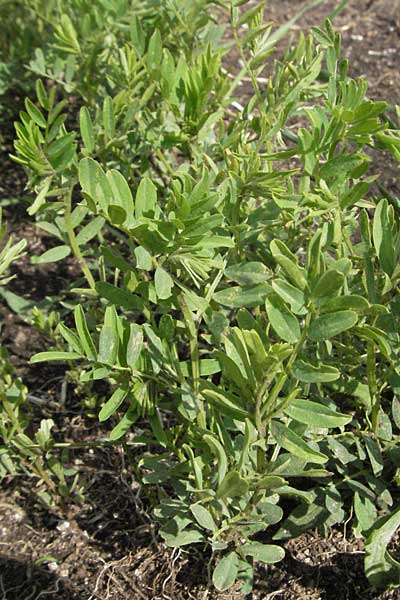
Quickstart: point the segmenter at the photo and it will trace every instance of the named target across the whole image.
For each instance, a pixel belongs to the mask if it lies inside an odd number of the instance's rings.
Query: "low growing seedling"
[[[139,74],[152,93],[127,94],[126,79],[117,76],[108,95],[80,108],[80,132],[68,130],[54,87],[49,93],[39,81],[37,91],[40,108],[28,99],[17,128],[16,159],[26,167],[36,197],[29,211],[60,243],[38,259],[41,263],[74,255],[83,275],[75,287],[74,327],[57,326],[66,347],[34,355],[32,362],[59,360],[81,365],[81,382],[106,380],[113,390],[98,414],[116,444],[125,437],[146,445],[139,462],[143,484],[153,486],[159,500],[153,511],[165,543],[172,548],[197,543],[217,556],[212,579],[217,590],[227,590],[239,579],[244,592],[251,591],[254,561],[270,564],[281,561],[285,553],[279,542],[314,527],[324,532],[353,515],[356,535],[368,536],[367,573],[375,586],[394,574],[394,559],[372,549],[381,536],[387,540],[399,524],[398,487],[400,413],[399,328],[400,304],[398,294],[400,243],[399,201],[376,191],[376,176],[368,150],[388,149],[399,158],[400,136],[392,120],[386,119],[387,104],[368,100],[366,81],[349,79],[347,62],[340,57],[340,37],[329,22],[298,40],[276,64],[264,88],[259,80],[280,34],[263,22],[263,3],[247,11],[243,1],[230,2],[231,29],[245,68],[235,78],[222,67],[224,50],[214,49],[205,36],[203,48],[186,56],[170,47],[159,30],[126,48],[122,66],[140,64]],[[237,102],[237,85],[245,75],[251,80],[254,92],[243,107]],[[149,424],[145,434],[134,437],[136,420]]]
[[[0,344],[0,481],[9,476],[15,476],[24,473],[44,483],[46,489],[37,488],[37,496],[45,505],[50,506],[54,505],[55,499],[72,498],[77,499],[81,491],[78,487],[78,474],[72,469],[65,469],[64,463],[67,457],[59,458],[58,451],[55,456],[51,451],[55,442],[51,433],[54,423],[51,419],[43,419],[33,439],[27,435],[30,423],[28,391],[21,378],[17,376],[5,347]],[[13,238],[5,239],[6,228],[2,220],[2,214],[0,210],[0,287],[5,285],[16,275],[9,275],[8,271],[14,262],[23,256],[26,245],[25,239],[13,244]]]

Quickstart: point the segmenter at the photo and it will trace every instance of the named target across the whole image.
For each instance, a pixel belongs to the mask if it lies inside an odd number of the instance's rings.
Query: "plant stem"
[[[106,447],[118,445],[130,446],[145,445],[152,443],[150,439],[143,442],[127,441],[123,439],[119,439],[117,440],[96,440],[85,442],[57,442],[52,445],[50,449],[80,449],[102,447]],[[32,444],[28,445],[24,445],[24,448],[31,450],[41,448],[39,444]]]
[[[70,245],[73,253],[78,262],[83,273],[91,289],[95,291],[95,282],[93,277],[85,260],[82,255],[79,245],[77,241],[72,223],[72,196],[73,186],[71,186],[65,198],[65,221]]]
[[[194,318],[186,303],[183,295],[179,295],[179,302],[189,336],[193,387],[194,394],[200,406],[199,412],[197,416],[198,424],[201,428],[206,428],[206,414],[204,408],[203,402],[200,401],[199,396],[200,370],[198,338],[198,333]]]
[[[172,177],[176,176],[174,171],[164,156],[161,150],[157,149],[155,152],[156,157],[158,158],[163,165],[170,176]]]
[[[272,410],[275,403],[289,375],[290,370],[298,355],[305,341],[311,319],[311,313],[309,312],[306,317],[305,323],[301,337],[294,348],[292,353],[284,369],[281,373],[270,394],[267,401],[264,405],[261,412],[263,419]]]
[[[376,371],[375,355],[374,346],[373,342],[367,342],[367,374],[368,386],[372,404],[371,420],[372,428],[374,435],[378,440],[378,420],[380,408],[380,396],[377,392]]]

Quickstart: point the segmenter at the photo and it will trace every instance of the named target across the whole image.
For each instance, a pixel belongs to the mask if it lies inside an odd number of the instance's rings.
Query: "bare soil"
[[[238,590],[219,595],[208,586],[207,562],[198,550],[168,550],[162,543],[146,509],[146,500],[134,474],[135,457],[133,452],[116,448],[105,448],[96,450],[74,450],[69,457],[70,465],[79,469],[85,490],[83,502],[61,505],[49,510],[38,503],[36,493],[41,487],[25,477],[9,478],[0,492],[0,598],[4,600],[215,600],[246,600]],[[343,527],[332,532],[326,540],[315,531],[286,543],[286,560],[272,568],[257,567],[255,591],[247,600],[400,600],[399,590],[375,591],[370,588],[363,572],[363,545],[361,540],[350,538]],[[369,82],[369,96],[373,99],[383,99],[392,104],[400,104],[400,0],[353,0],[335,20],[335,27],[342,33],[344,53],[350,60],[352,77],[366,76]],[[23,375],[31,393],[47,400],[45,407],[32,405],[32,420],[37,423],[44,417],[53,419],[66,440],[92,439],[104,435],[96,421],[81,417],[79,392],[72,383],[66,385],[63,368],[43,365],[27,365],[28,356],[45,348],[46,339],[15,314],[0,297],[0,342],[9,349],[18,373]],[[8,159],[10,131],[7,126],[0,136],[1,163],[0,170],[0,197],[15,237],[28,239],[28,254],[40,254],[48,245],[48,239],[35,228],[25,214],[24,173]],[[38,303],[64,289],[69,278],[77,275],[73,260],[65,266],[34,266],[25,258],[16,266],[17,278],[11,286],[12,291]],[[294,0],[269,0],[266,10],[268,19],[277,24],[283,23],[297,12],[304,3]],[[398,172],[389,157],[383,157],[373,165],[383,177],[387,188],[394,194],[400,195]],[[304,16],[295,29],[317,24],[330,14],[337,3],[329,1]]]

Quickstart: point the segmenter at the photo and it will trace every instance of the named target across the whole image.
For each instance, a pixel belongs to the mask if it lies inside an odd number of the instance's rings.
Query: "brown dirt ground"
[[[164,547],[147,515],[146,502],[128,464],[134,463],[134,457],[115,448],[92,451],[75,451],[69,456],[70,465],[79,469],[85,488],[85,502],[48,510],[38,505],[31,480],[23,477],[8,480],[0,493],[0,599],[5,600],[190,600],[245,600],[238,591],[219,595],[207,587],[207,566],[197,550],[172,551]],[[399,590],[376,592],[370,589],[363,573],[363,547],[361,541],[347,537],[345,527],[333,531],[327,540],[313,532],[286,543],[286,558],[282,563],[268,569],[257,567],[254,600],[400,600]],[[335,21],[335,28],[342,32],[345,56],[349,56],[352,76],[366,75],[370,83],[369,96],[373,99],[384,99],[393,104],[400,104],[400,0],[352,0]],[[44,411],[33,406],[33,420],[37,422],[44,416],[53,418],[67,440],[77,440],[84,429],[86,437],[102,435],[94,421],[83,422],[79,414],[79,398],[71,385],[67,389],[66,404],[59,404],[58,400],[64,377],[63,371],[43,366],[26,367],[27,356],[43,349],[44,338],[10,312],[9,308],[0,302],[0,316],[3,321],[0,340],[9,348],[18,371],[24,375],[32,393],[44,396],[54,402]],[[9,146],[0,136],[1,161],[0,198],[19,199],[18,204],[11,203],[6,211],[14,234],[28,239],[29,253],[38,254],[46,247],[46,241],[23,216],[23,174],[7,157]],[[63,288],[72,271],[76,275],[75,265],[71,264],[61,269],[34,267],[24,258],[17,266],[17,279],[13,289],[18,294],[29,290],[29,298],[39,301]],[[266,8],[267,18],[277,24],[283,23],[300,9],[303,3],[295,0],[270,0]],[[375,164],[391,192],[399,194],[400,187],[392,161],[386,157]],[[295,29],[319,24],[332,10],[337,3],[329,1],[301,18]]]

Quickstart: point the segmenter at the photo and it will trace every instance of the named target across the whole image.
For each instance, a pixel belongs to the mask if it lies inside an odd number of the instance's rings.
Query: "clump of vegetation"
[[[89,3],[87,17],[81,18],[86,2],[71,2],[67,10],[55,4],[47,17],[54,27],[29,68],[51,82],[36,81],[37,102],[27,98],[16,127],[15,160],[25,167],[33,197],[28,212],[57,243],[34,261],[43,263],[75,258],[82,277],[59,295],[68,295],[70,314],[55,329],[56,348],[32,356],[32,362],[63,361],[78,369],[81,383],[106,381],[111,393],[97,413],[110,443],[136,443],[142,452],[138,465],[143,486],[151,486],[155,517],[166,545],[176,547],[197,544],[212,552],[213,584],[224,591],[240,579],[244,593],[252,590],[253,562],[276,563],[285,556],[280,542],[315,527],[326,534],[332,526],[352,519],[354,534],[366,537],[366,573],[373,586],[398,582],[398,564],[386,549],[400,523],[399,494],[400,377],[399,298],[398,293],[400,245],[399,201],[386,193],[373,172],[371,153],[387,150],[400,159],[399,111],[367,98],[367,82],[349,78],[347,61],[341,58],[340,37],[329,22],[297,40],[274,65],[265,85],[260,78],[270,55],[291,24],[276,30],[263,21],[263,3],[246,10],[246,1],[229,1],[230,43],[222,43],[223,28],[214,15],[222,14],[226,2],[130,2]],[[68,120],[66,93],[79,97],[79,123]],[[243,69],[233,74],[223,65],[233,43]],[[36,447],[58,449],[48,432],[50,423],[43,423]],[[253,87],[246,101],[238,98],[239,84],[245,77]],[[145,433],[135,436],[135,422],[147,423]],[[25,450],[35,446],[25,439]]]

